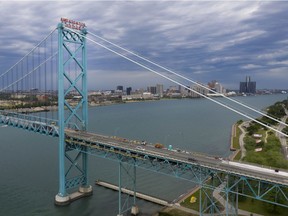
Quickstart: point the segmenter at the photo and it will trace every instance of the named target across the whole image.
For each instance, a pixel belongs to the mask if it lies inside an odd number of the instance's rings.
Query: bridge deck
[[[127,152],[133,157],[140,157],[145,160],[145,157],[153,158],[162,158],[172,163],[183,163],[195,165],[202,167],[224,172],[232,173],[240,176],[244,176],[263,181],[284,185],[288,186],[288,172],[280,170],[271,169],[253,165],[248,164],[229,161],[228,159],[224,159],[190,152],[184,152],[172,151],[165,148],[156,148],[152,145],[141,146],[134,143],[128,140],[124,139],[118,139],[114,137],[105,136],[93,133],[82,131],[66,130],[66,135],[68,143],[70,138],[77,142],[78,144],[98,148],[111,148],[119,153]]]

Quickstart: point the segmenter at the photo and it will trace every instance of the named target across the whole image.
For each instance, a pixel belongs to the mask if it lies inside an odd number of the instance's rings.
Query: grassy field
[[[234,127],[236,127],[236,136],[233,137],[233,146],[232,144],[233,148],[238,149],[240,149],[239,138],[242,132],[241,131],[239,127],[239,125],[237,122]]]
[[[242,132],[239,127],[240,124],[242,124],[238,122],[234,125],[235,129],[236,133],[235,132],[232,142],[233,140],[232,146],[234,149],[239,150],[235,157],[232,159],[235,161],[239,161],[241,158],[241,153],[239,141],[239,138],[242,133]]]
[[[268,216],[286,216],[288,211],[288,209],[284,207],[281,207],[264,202],[254,199],[246,197],[240,197],[239,195],[238,207],[239,209],[254,213],[263,215]],[[199,204],[200,190],[198,190],[192,195],[191,195],[184,200],[181,204],[181,206],[192,209],[196,211],[199,211]],[[197,201],[194,203],[190,203],[191,196],[197,197]],[[202,196],[202,200],[204,200],[204,196]]]
[[[288,169],[288,161],[284,160],[283,156],[281,152],[281,145],[279,139],[275,135],[275,134],[262,128],[260,128],[256,133],[262,135],[261,141],[262,140],[261,144],[256,144],[255,139],[251,136],[246,135],[245,140],[245,147],[247,151],[247,154],[244,160],[250,162],[268,166],[281,168]],[[288,209],[283,207],[276,206],[265,202],[250,198],[244,197],[239,197],[238,208],[250,212],[267,216],[284,216],[288,215]],[[199,200],[200,190],[197,190],[194,194],[185,199],[181,204],[181,206],[192,209],[199,212]],[[242,132],[239,127],[239,123],[235,124],[236,130],[236,136],[232,138],[233,143],[232,147],[236,149],[240,149],[239,138]],[[239,160],[241,157],[241,152],[240,150],[234,158],[234,160]],[[194,203],[190,203],[191,196],[197,197],[197,201]],[[255,148],[259,148],[261,146],[263,150],[260,152],[255,152]],[[204,199],[204,196],[201,198]]]
[[[275,206],[271,204],[265,203],[267,202],[263,202],[250,198],[245,198],[239,199],[238,206],[239,209],[241,209],[258,214],[264,215],[267,216],[287,216],[288,209],[284,207]]]
[[[188,197],[182,202],[181,203],[180,202],[181,206],[192,209],[198,211],[199,211],[199,206],[200,194],[200,190],[197,190],[196,192]],[[197,201],[194,203],[190,203],[190,201],[192,196],[196,197]]]
[[[239,151],[236,156],[235,156],[233,160],[235,161],[239,161],[241,158],[242,153],[243,152]]]
[[[178,209],[168,208],[167,208],[162,211],[158,213],[158,216],[196,216],[196,215],[182,211]]]
[[[266,134],[266,130],[261,129],[257,131],[258,134],[262,134],[262,141],[260,145],[255,143],[255,139],[250,136],[246,136],[244,140],[245,142],[245,147],[247,152],[246,155],[243,160],[249,162],[261,165],[269,166],[277,168],[281,168],[286,169],[288,168],[288,164],[287,160],[285,160],[282,153],[281,152],[281,145],[279,140],[274,134],[274,133],[269,132],[267,133],[268,135],[267,142],[264,141]],[[255,152],[255,149],[261,147],[263,151],[259,152]]]

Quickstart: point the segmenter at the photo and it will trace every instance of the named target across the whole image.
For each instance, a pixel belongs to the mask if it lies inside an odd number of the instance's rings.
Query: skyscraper
[[[132,87],[128,87],[127,89],[126,87],[126,91],[127,95],[131,95]]]
[[[163,93],[164,89],[163,91],[163,85],[161,84],[157,84],[156,87],[156,93],[161,97],[163,97]]]
[[[147,87],[147,91],[151,93],[152,94],[156,94],[156,87],[154,86],[149,86],[151,87]]]
[[[121,91],[123,91],[123,86],[120,85],[116,87],[116,90]]]
[[[246,76],[246,81],[244,82],[240,82],[240,87],[239,91],[240,93],[251,94],[255,94],[256,92],[256,84],[255,80],[254,82],[251,82],[250,76]]]

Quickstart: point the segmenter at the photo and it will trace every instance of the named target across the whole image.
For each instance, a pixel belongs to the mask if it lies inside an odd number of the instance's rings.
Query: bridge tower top
[[[65,18],[61,18],[61,23],[58,24],[58,65],[58,88],[59,120],[60,124],[63,123],[63,128],[68,128],[86,130],[88,123],[88,118],[87,113],[88,111],[87,89],[87,70],[86,47],[86,41],[85,37],[87,33],[86,26],[84,23],[71,20]],[[67,110],[65,113],[63,109]]]

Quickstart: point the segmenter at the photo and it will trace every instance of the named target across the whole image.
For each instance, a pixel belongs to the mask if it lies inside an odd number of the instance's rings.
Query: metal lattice
[[[81,153],[76,149],[69,148],[65,141],[65,129],[69,128],[79,130],[87,130],[88,119],[87,82],[86,53],[86,41],[84,37],[86,34],[86,29],[82,29],[79,34],[77,34],[69,29],[64,27],[63,23],[58,24],[58,91],[58,107],[59,129],[59,192],[56,197],[56,203],[57,201],[57,197],[70,199],[67,190],[79,186],[85,188],[89,187],[87,181],[87,155],[85,152],[85,146],[81,147]]]

